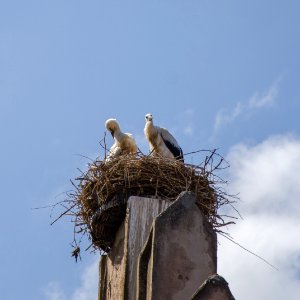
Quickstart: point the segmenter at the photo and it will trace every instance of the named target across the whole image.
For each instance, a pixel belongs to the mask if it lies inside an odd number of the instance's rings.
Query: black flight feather
[[[162,138],[164,142],[167,147],[177,160],[181,160],[183,163],[184,161],[182,149],[177,147],[172,143],[164,139],[162,135]]]

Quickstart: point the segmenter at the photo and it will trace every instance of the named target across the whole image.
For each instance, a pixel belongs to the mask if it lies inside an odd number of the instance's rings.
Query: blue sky
[[[78,175],[77,168],[85,169],[87,161],[78,154],[94,158],[102,153],[98,143],[103,136],[105,119],[113,117],[118,119],[124,131],[133,133],[141,149],[147,153],[147,145],[143,136],[144,114],[152,112],[156,124],[167,127],[175,136],[185,152],[201,149],[216,148],[231,161],[232,168],[228,175],[232,183],[227,189],[241,192],[242,203],[239,209],[245,218],[231,229],[237,239],[278,266],[281,271],[276,273],[235,246],[222,240],[219,249],[220,272],[228,281],[237,298],[247,299],[250,290],[258,290],[261,283],[254,274],[270,276],[264,297],[258,293],[256,299],[283,299],[279,291],[274,292],[279,282],[290,282],[291,300],[299,290],[299,241],[293,230],[299,223],[295,202],[299,194],[297,189],[300,179],[296,172],[299,165],[300,54],[300,2],[295,0],[285,1],[181,1],[177,0],[135,1],[24,1],[14,0],[0,2],[0,132],[1,136],[0,175],[2,201],[0,235],[2,239],[0,250],[1,272],[0,299],[48,299],[52,300],[77,299],[96,299],[95,268],[98,256],[84,252],[82,262],[75,264],[70,255],[73,226],[66,219],[51,227],[50,211],[30,209],[57,202],[56,195],[71,188],[69,180]],[[253,276],[252,285],[246,283],[240,274]],[[265,232],[264,220],[270,220],[273,230]],[[277,253],[267,251],[273,243]],[[279,259],[279,254],[289,258],[288,262]],[[262,208],[256,203],[266,203]],[[272,194],[276,186],[278,193]]]

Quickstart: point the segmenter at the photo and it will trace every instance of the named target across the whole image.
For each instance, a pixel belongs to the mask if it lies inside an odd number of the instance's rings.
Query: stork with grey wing
[[[157,156],[169,158],[174,158],[183,162],[184,162],[182,149],[179,145],[176,140],[167,129],[156,126],[153,125],[153,118],[152,114],[146,114],[145,118],[146,122],[145,126],[144,131],[146,138],[149,142],[150,150],[153,156]]]

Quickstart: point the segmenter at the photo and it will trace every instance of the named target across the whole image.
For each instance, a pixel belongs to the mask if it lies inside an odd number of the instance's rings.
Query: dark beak
[[[112,130],[110,131],[113,138],[114,138],[114,131]]]

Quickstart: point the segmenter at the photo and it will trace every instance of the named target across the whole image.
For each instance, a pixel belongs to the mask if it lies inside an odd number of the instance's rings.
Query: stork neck
[[[153,121],[151,120],[152,121],[147,121],[146,123],[146,127],[149,128],[153,128],[154,124],[153,126]]]
[[[120,140],[120,137],[121,139],[123,135],[124,135],[119,128],[116,128],[114,133],[114,137],[116,140]]]
[[[157,134],[155,128],[154,124],[153,126],[153,121],[151,120],[152,121],[147,121],[145,126],[145,130],[146,130],[148,136],[151,137],[155,136]]]

